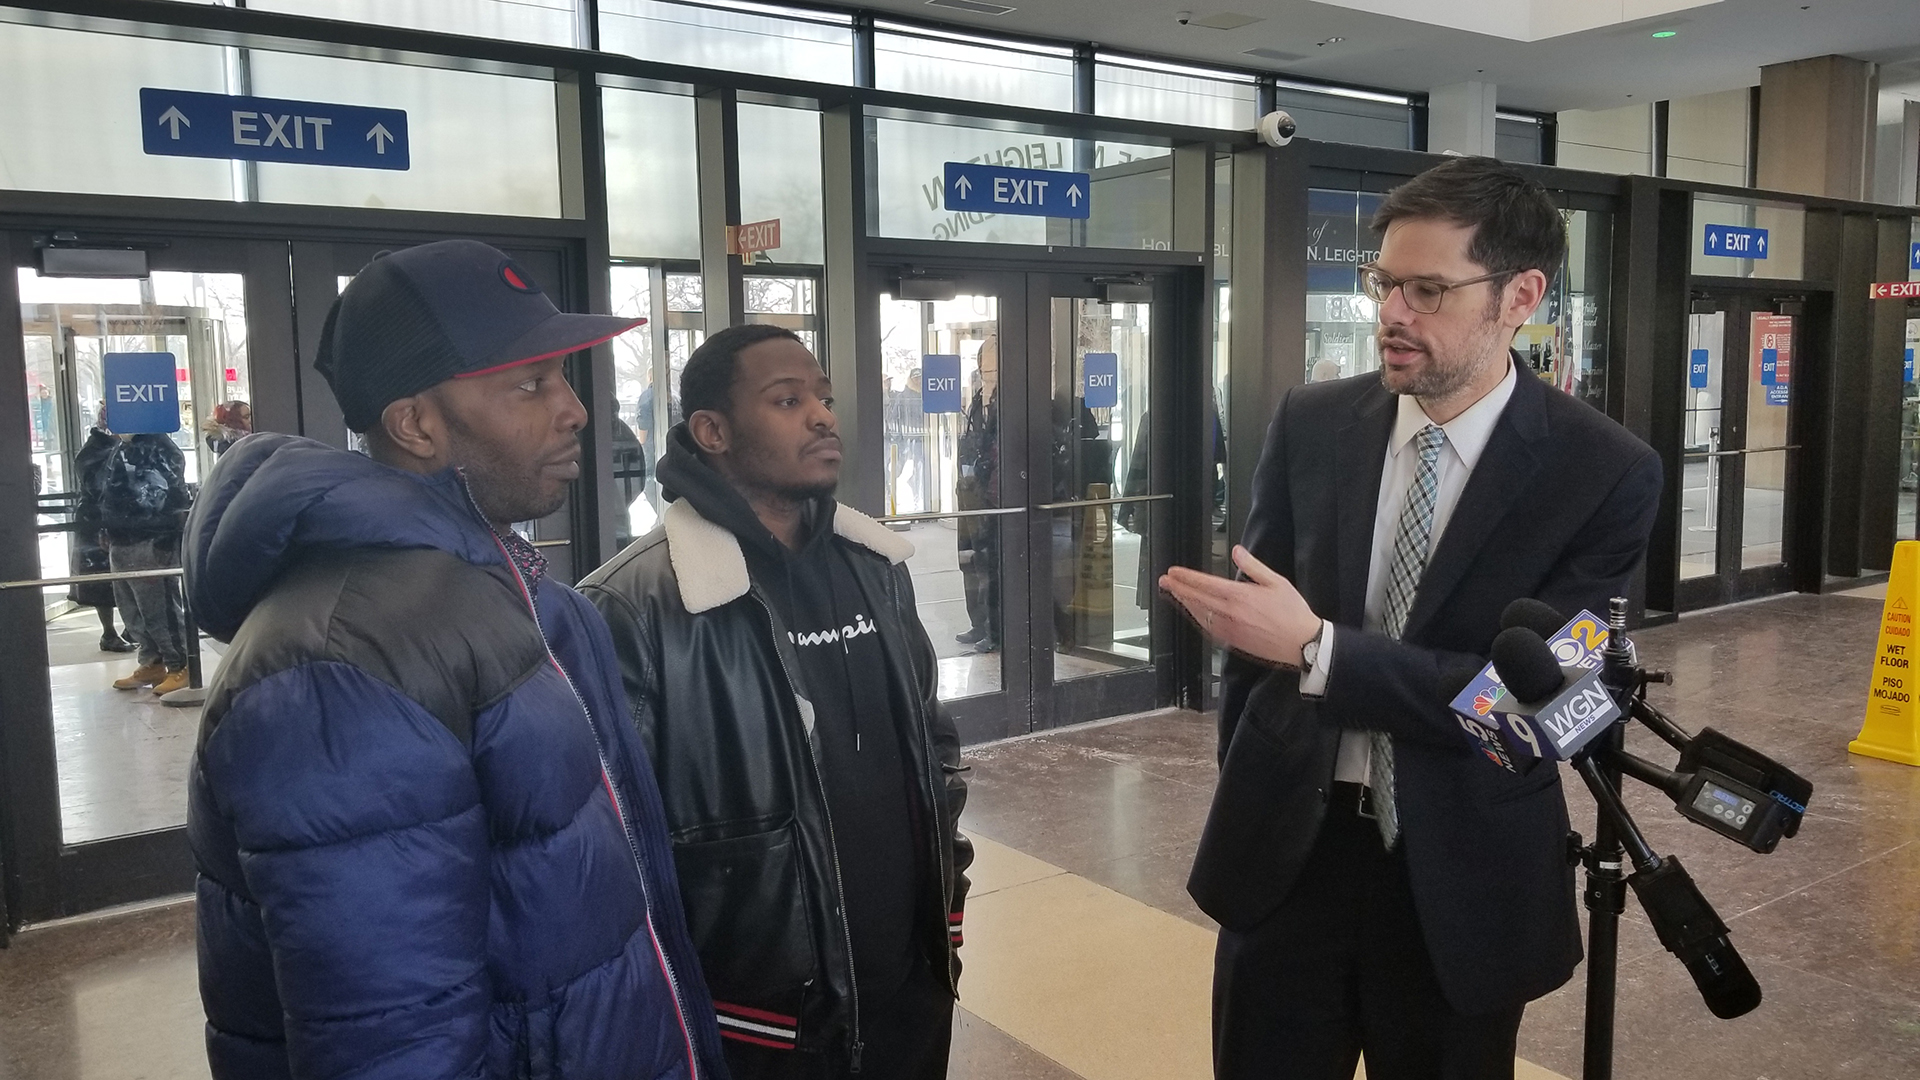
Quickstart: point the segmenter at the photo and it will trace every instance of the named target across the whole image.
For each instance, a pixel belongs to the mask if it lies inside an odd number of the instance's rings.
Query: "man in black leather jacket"
[[[905,539],[831,498],[842,463],[829,380],[795,334],[770,326],[742,326],[713,335],[689,360],[681,384],[687,420],[672,429],[657,475],[670,502],[662,526],[588,577],[580,589],[608,617],[630,702],[664,796],[685,905],[735,1077],[842,1077],[854,1072],[895,1080],[945,1077],[971,844],[956,831],[966,794],[955,728],[937,699],[936,657],[915,608]]]

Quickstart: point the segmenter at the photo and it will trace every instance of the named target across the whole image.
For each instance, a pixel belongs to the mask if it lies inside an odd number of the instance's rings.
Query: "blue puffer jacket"
[[[197,863],[200,980],[215,1078],[355,1078],[506,1077],[725,1080],[711,1005],[686,929],[654,776],[631,728],[607,629],[591,605],[557,581],[527,581],[473,505],[456,473],[418,477],[306,439],[264,434],[246,438],[218,461],[189,519],[184,552],[188,586],[201,626],[232,644],[211,687],[190,777],[188,834]]]

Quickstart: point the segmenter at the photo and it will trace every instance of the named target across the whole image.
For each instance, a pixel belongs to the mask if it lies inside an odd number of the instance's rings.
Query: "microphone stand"
[[[1599,804],[1592,843],[1571,852],[1586,869],[1585,904],[1590,914],[1582,1078],[1586,1080],[1612,1080],[1617,981],[1619,921],[1625,909],[1627,878],[1623,865],[1626,839],[1636,842],[1636,864],[1654,858],[1618,798],[1622,772],[1617,762],[1624,745],[1624,720],[1638,685],[1631,651],[1626,642],[1626,600],[1618,597],[1610,602],[1608,640],[1603,653],[1602,680],[1621,706],[1622,716],[1572,761]]]

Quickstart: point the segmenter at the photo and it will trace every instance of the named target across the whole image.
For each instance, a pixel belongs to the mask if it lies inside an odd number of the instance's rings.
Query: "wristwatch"
[[[1311,671],[1316,664],[1322,638],[1324,634],[1326,624],[1323,619],[1313,636],[1302,647],[1302,670]]]

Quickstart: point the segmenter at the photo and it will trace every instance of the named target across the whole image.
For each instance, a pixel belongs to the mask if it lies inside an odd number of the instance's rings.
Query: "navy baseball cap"
[[[447,240],[377,255],[344,289],[327,316],[315,365],[329,383],[351,430],[363,433],[376,424],[386,406],[450,379],[477,375],[560,356],[598,344],[645,323],[645,319],[560,312],[523,268],[501,250],[473,240]]]

